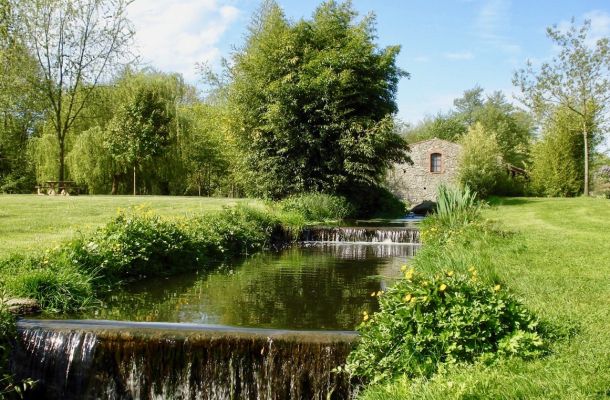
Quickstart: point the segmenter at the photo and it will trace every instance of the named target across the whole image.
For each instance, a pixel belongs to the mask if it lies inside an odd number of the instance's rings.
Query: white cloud
[[[474,58],[474,54],[472,52],[468,51],[463,51],[465,52],[448,52],[443,54],[443,55],[446,59],[455,60],[470,60]]]
[[[137,0],[129,6],[128,11],[129,17],[132,21],[136,32],[135,37],[136,50],[141,57],[143,62],[161,70],[179,72],[183,74],[188,81],[196,81],[195,63],[206,61],[212,63],[217,62],[220,57],[220,51],[217,46],[222,35],[237,18],[239,14],[239,10],[233,6],[220,4],[218,0]]]
[[[475,24],[478,35],[482,42],[494,48],[510,55],[513,55],[521,52],[521,47],[511,41],[508,35],[511,29],[510,13],[511,5],[510,0],[487,0],[480,9]]]

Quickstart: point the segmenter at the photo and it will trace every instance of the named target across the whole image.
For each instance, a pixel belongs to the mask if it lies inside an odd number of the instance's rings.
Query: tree
[[[475,125],[469,128],[468,132],[460,141],[463,147],[459,165],[459,179],[461,184],[468,186],[479,194],[479,196],[484,197],[492,193],[498,182],[503,171],[501,150],[493,133],[485,131],[485,128],[479,123],[475,123]]]
[[[250,194],[276,198],[299,192],[314,191],[337,192],[359,183],[375,184],[381,181],[386,170],[393,162],[406,160],[407,145],[395,131],[392,118],[397,109],[395,98],[399,78],[407,75],[396,66],[398,45],[380,49],[374,44],[374,19],[371,15],[356,23],[356,14],[349,3],[329,1],[319,6],[312,19],[291,23],[286,20],[281,9],[275,3],[267,3],[252,24],[244,47],[235,53],[229,72],[228,100],[231,112],[235,117],[232,129],[242,149],[248,176]]]
[[[125,60],[133,32],[126,17],[127,0],[21,0],[15,3],[24,40],[40,66],[43,81],[42,88],[52,110],[51,119],[57,140],[59,165],[58,180],[63,181],[65,176],[66,136],[75,123],[97,85],[110,75],[113,69]]]
[[[120,108],[111,123],[110,129],[111,133],[108,137],[108,148],[114,160],[125,168],[130,167],[133,173],[133,194],[137,195],[137,170],[144,162],[161,154],[170,142],[171,126],[175,118],[175,100],[172,88],[168,86],[166,81],[156,80],[142,82],[136,87],[132,97]]]
[[[35,61],[23,44],[17,34],[17,27],[12,6],[8,0],[0,0],[0,191],[31,191],[34,184],[33,174],[27,160],[27,145],[30,138],[38,129],[41,121],[44,117],[45,106],[40,100],[41,94],[37,89],[36,84],[39,78],[39,71]]]
[[[591,28],[591,22],[587,19],[579,29],[572,19],[572,26],[565,32],[555,26],[547,28],[547,35],[559,49],[559,54],[549,62],[544,62],[537,71],[529,61],[526,67],[515,74],[513,82],[522,92],[522,101],[539,116],[548,118],[553,116],[556,105],[570,111],[579,122],[579,133],[583,136],[584,160],[584,194],[589,195],[589,156],[592,146],[591,141],[595,139],[594,134],[604,126],[604,116],[610,96],[610,49],[608,37],[597,40],[594,46],[589,46],[588,34]]]
[[[569,108],[558,106],[551,117],[546,120],[542,130],[542,138],[534,145],[531,172],[531,186],[535,193],[547,196],[575,196],[582,193],[584,185],[583,173],[584,169],[584,163],[581,154],[584,139],[582,135],[573,133],[579,131],[580,122],[578,117]]]
[[[450,141],[458,141],[468,130],[467,126],[458,118],[452,114],[439,114],[431,118],[430,117],[426,118],[420,123],[411,129],[407,129],[403,134],[409,143],[413,143],[419,141],[433,138],[437,138]]]

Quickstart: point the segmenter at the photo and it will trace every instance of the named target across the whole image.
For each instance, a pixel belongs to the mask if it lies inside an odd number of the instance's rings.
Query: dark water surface
[[[100,310],[76,316],[82,318],[158,322],[176,322],[262,328],[320,330],[352,330],[361,322],[362,311],[374,312],[378,306],[376,297],[371,297],[371,293],[386,289],[400,276],[400,269],[414,253],[416,246],[405,244],[364,244],[340,243],[297,246],[277,252],[263,252],[208,273],[193,273],[158,279],[148,279],[131,285],[111,296]]]

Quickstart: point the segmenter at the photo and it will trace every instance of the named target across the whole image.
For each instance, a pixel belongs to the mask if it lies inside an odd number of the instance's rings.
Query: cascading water
[[[20,339],[13,360],[16,376],[33,378],[40,383],[29,395],[32,399],[223,399],[344,399],[351,397],[351,388],[346,376],[331,371],[343,363],[357,337],[354,332],[317,332],[215,327],[188,324],[126,323],[103,321],[21,321],[18,325]]]
[[[306,242],[356,242],[379,243],[410,244],[418,244],[420,240],[419,235],[419,229],[411,227],[312,227],[304,230],[301,239]]]

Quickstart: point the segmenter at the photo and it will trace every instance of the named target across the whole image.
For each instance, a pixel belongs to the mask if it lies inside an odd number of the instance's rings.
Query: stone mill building
[[[462,147],[456,143],[436,138],[410,144],[410,154],[413,164],[396,164],[388,176],[388,183],[391,189],[397,196],[413,205],[418,204],[425,200],[435,200],[437,187],[442,183],[453,184],[457,182],[459,160]]]

